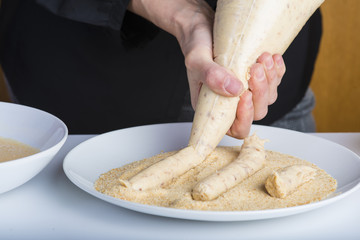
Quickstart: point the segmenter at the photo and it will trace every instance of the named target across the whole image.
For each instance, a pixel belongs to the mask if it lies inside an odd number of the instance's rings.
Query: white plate
[[[266,138],[272,140],[266,144],[266,149],[289,154],[314,163],[321,168],[325,170],[338,181],[338,189],[333,196],[318,202],[300,206],[268,210],[250,211],[204,211],[184,210],[152,206],[135,203],[118,199],[99,193],[94,189],[93,184],[101,174],[128,163],[158,154],[161,151],[171,151],[186,147],[191,128],[191,123],[175,123],[144,126],[119,130],[100,135],[81,143],[70,152],[64,160],[63,167],[67,176],[75,185],[94,196],[110,203],[139,212],[161,216],[185,219],[212,221],[235,221],[252,220],[272,218],[291,215],[315,209],[334,202],[343,198],[360,187],[360,158],[354,153],[342,146],[324,139],[303,133],[277,128],[253,125],[252,129],[262,138]],[[242,141],[225,136],[220,145],[234,146],[242,144]]]

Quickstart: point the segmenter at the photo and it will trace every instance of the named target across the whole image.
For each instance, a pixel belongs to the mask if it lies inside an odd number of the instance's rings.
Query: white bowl
[[[66,141],[68,134],[68,130],[65,124],[58,118],[46,112],[33,108],[21,105],[10,103],[0,102],[0,137],[5,138],[9,138],[31,146],[40,150],[40,152],[30,156],[4,162],[0,162],[0,194],[15,188],[23,184],[38,174],[53,158]]]

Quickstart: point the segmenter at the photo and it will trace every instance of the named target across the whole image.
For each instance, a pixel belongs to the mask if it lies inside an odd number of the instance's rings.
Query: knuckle
[[[281,73],[281,78],[286,72],[286,68],[285,64],[282,68]]]
[[[264,61],[272,57],[270,53],[269,52],[265,52],[261,54],[258,59],[257,62],[262,63],[266,62]]]
[[[213,68],[209,68],[205,70],[205,80],[206,84],[213,88],[220,89],[221,89],[223,84],[223,80],[221,76],[221,74],[217,69]]]
[[[278,75],[278,71],[277,73],[276,69],[272,68],[274,69],[272,69],[268,71],[267,70],[267,75],[268,81],[272,81],[278,78],[279,77]]]
[[[259,75],[260,75],[261,72],[264,71],[263,65],[260,63],[256,63],[254,64],[253,64],[250,70],[250,75],[256,77]]]
[[[230,130],[229,133],[230,133],[229,135],[238,139],[243,139],[248,136],[250,132],[250,128],[244,128],[238,125],[233,125]]]
[[[277,54],[275,55],[274,56],[274,60],[276,63],[276,69],[279,77],[281,77],[285,74],[286,70],[286,66],[283,59],[281,55]]]
[[[197,56],[196,52],[192,51],[188,53],[185,57],[185,65],[187,69],[191,70],[195,68],[196,68],[198,60],[198,56]]]
[[[276,99],[277,101],[278,94],[276,90],[275,92],[270,95],[268,104],[270,105],[274,103],[275,103]]]
[[[268,109],[267,105],[266,107],[261,108],[260,110],[256,110],[254,114],[254,120],[260,120],[264,118],[267,115]]]
[[[268,89],[268,84],[266,83],[253,83],[251,89],[253,94],[253,98],[258,99],[262,99],[266,97],[267,97]]]
[[[283,66],[277,69],[277,76],[280,78],[282,78],[284,75],[286,71],[286,67],[284,66]]]

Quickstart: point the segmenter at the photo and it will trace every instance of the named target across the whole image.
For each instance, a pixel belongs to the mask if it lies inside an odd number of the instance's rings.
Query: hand
[[[276,100],[277,96],[277,87],[280,83],[285,71],[285,66],[281,55],[265,53],[260,56],[255,64],[251,68],[250,72],[249,89],[244,92],[242,83],[235,77],[233,73],[213,61],[212,31],[214,15],[214,11],[202,0],[180,0],[174,1],[152,0],[142,1],[131,1],[129,5],[129,10],[149,20],[159,27],[170,33],[176,37],[184,55],[191,95],[192,106],[195,108],[199,92],[202,84],[207,84],[212,90],[218,94],[231,97],[238,96],[243,92],[240,98],[236,114],[236,119],[227,134],[237,138],[245,138],[249,133],[253,120],[260,120],[267,114],[268,106]]]
[[[241,95],[236,114],[236,119],[227,134],[237,138],[245,138],[249,133],[253,120],[259,120],[265,117],[268,110],[268,106],[274,103],[277,98],[277,89],[286,70],[282,56],[278,54],[272,55],[268,53],[263,53],[258,59],[256,63],[251,67],[250,72],[251,77],[249,81],[249,89],[247,90]]]
[[[202,0],[179,0],[175,1],[153,0],[146,0],[142,1],[130,1],[128,8],[131,11],[149,20],[159,27],[170,33],[176,37],[180,45],[182,51],[185,57],[185,62],[191,94],[191,98],[192,106],[195,107],[200,89],[202,84],[205,83],[216,93],[226,96],[238,96],[243,91],[243,87],[241,83],[231,72],[217,64],[213,60],[212,32],[214,16],[214,12],[208,4]]]
[[[224,96],[238,96],[244,91],[242,83],[229,71],[225,68],[217,64],[213,60],[212,35],[212,17],[204,18],[202,20],[204,24],[194,24],[190,35],[183,37],[186,41],[180,42],[180,45],[184,54],[191,95],[191,100],[193,108],[195,108],[200,89],[202,84],[206,84],[215,92]],[[256,63],[250,69],[249,89],[241,95],[236,114],[236,119],[227,134],[236,138],[245,138],[249,133],[253,120],[259,120],[265,117],[268,110],[268,106],[274,103],[277,98],[277,88],[285,72],[285,65],[282,56],[278,54],[263,53],[258,59]],[[206,15],[211,17],[211,12]]]
[[[285,72],[285,65],[282,56],[278,54],[272,55],[268,53],[263,53],[258,59],[256,63],[250,69],[249,89],[242,93],[237,108],[235,121],[227,133],[230,136],[241,139],[246,137],[249,133],[251,125],[254,120],[259,120],[265,117],[268,111],[268,106],[274,103],[277,98],[277,89]],[[211,56],[212,52],[209,53],[209,50],[203,49],[205,45],[201,45],[197,51],[193,52],[193,56],[185,56],[192,101],[193,108],[195,106],[201,85],[205,83],[215,92],[224,96],[237,96],[243,91],[243,87],[240,81],[231,73],[224,68],[213,62]]]

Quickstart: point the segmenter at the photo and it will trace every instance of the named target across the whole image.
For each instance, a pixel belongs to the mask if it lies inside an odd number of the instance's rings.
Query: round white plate
[[[83,190],[100,199],[125,208],[140,212],[161,216],[184,219],[212,221],[235,221],[254,220],[272,218],[291,215],[315,209],[334,202],[343,198],[360,187],[360,158],[353,152],[342,146],[327,140],[304,133],[277,128],[253,125],[251,132],[255,131],[259,137],[271,140],[265,145],[266,149],[288,154],[301,158],[314,163],[321,168],[325,170],[338,181],[338,188],[333,196],[318,202],[294,207],[254,211],[203,211],[185,210],[145,205],[117,199],[100,193],[94,189],[93,184],[101,174],[128,163],[158,154],[162,151],[170,151],[179,149],[186,146],[190,135],[191,123],[175,123],[171,124],[164,124],[143,126],[114,131],[97,136],[82,143],[69,152],[64,160],[63,167],[68,178],[76,185]],[[243,141],[225,136],[219,145],[230,146],[241,145]]]

